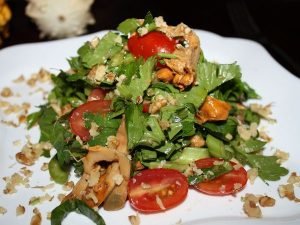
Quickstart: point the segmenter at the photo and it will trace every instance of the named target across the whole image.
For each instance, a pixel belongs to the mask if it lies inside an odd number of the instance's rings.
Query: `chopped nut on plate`
[[[19,216],[24,214],[25,212],[25,207],[19,204],[16,209],[16,216]]]

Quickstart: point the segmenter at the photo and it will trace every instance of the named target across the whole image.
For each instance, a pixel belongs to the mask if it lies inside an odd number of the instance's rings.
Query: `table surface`
[[[207,30],[228,37],[238,37],[251,39],[261,43],[273,56],[277,61],[292,73],[300,78],[300,46],[299,42],[300,38],[300,0],[238,0],[211,0],[206,2],[185,0],[182,4],[163,0],[158,1],[114,0],[95,0],[92,8],[92,12],[96,20],[95,24],[88,27],[88,33],[92,33],[104,29],[114,29],[123,20],[130,17],[143,18],[148,11],[151,11],[154,16],[163,16],[170,26],[183,22],[193,28]],[[25,14],[26,0],[7,0],[13,12],[13,17],[10,23],[10,37],[6,39],[1,47],[5,47],[22,43],[38,42],[48,40],[39,38],[39,32],[35,25]]]

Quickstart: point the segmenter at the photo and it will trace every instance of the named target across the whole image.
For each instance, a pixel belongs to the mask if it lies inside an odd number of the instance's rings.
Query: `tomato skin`
[[[210,195],[220,196],[233,194],[242,190],[245,186],[247,182],[247,172],[242,166],[237,169],[233,169],[233,170],[214,179],[213,180],[201,182],[193,186],[197,189],[197,190],[203,193]],[[198,168],[202,169],[212,167],[214,162],[217,161],[223,161],[222,159],[212,158],[204,158],[206,159],[201,159],[196,161],[195,163]],[[229,162],[233,165],[231,166],[237,165],[233,162]],[[235,187],[236,184],[239,184],[240,187]]]
[[[153,31],[148,33],[143,36],[139,36],[136,34],[130,37],[128,41],[128,48],[131,53],[135,56],[138,57],[142,57],[145,59],[158,53],[171,53],[175,50],[176,40],[172,39],[171,39],[164,34],[164,33],[156,31]]]
[[[142,109],[143,113],[149,113],[150,103],[143,103],[143,108]]]
[[[101,100],[105,100],[104,99],[108,91],[101,88],[96,88],[92,90],[88,97],[88,100],[87,101]]]
[[[133,208],[140,212],[147,213],[160,212],[174,207],[178,205],[183,202],[187,195],[189,186],[186,178],[183,174],[176,170],[170,169],[158,168],[156,169],[150,169],[144,170],[139,173],[130,179],[128,186],[128,194],[129,202]],[[158,199],[162,201],[163,209],[158,203]]]
[[[87,112],[94,113],[107,114],[110,110],[111,100],[93,100],[95,101],[90,101],[83,104],[78,107],[72,111],[69,121],[72,133],[79,136],[83,141],[88,141],[90,138],[89,130],[84,126],[84,121],[83,114]]]

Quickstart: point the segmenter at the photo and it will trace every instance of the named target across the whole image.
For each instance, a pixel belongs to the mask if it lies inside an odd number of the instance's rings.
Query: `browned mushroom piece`
[[[116,210],[122,208],[125,204],[127,197],[127,185],[130,174],[130,161],[128,156],[127,141],[127,137],[125,125],[125,120],[123,119],[117,133],[116,138],[118,142],[116,148],[112,148],[100,146],[96,146],[90,147],[87,155],[83,158],[84,170],[84,174],[74,187],[72,191],[65,199],[76,198],[83,200],[91,207],[99,206],[104,202],[105,209],[110,210]],[[100,163],[104,161],[110,164],[106,167],[101,167]]]
[[[201,51],[200,45],[200,41],[198,37],[194,31],[184,24],[182,23],[177,26],[165,26],[160,28],[160,31],[164,32],[167,36],[181,40],[182,40],[183,44],[178,44],[175,50],[172,54],[176,55],[176,58],[164,59],[166,65],[173,73],[172,83],[176,86],[181,90],[183,90],[190,85],[194,84],[196,77],[196,69],[199,59]],[[170,79],[168,75],[168,82],[170,82]]]

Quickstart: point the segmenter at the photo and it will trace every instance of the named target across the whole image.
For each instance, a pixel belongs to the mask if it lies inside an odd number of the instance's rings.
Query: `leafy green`
[[[133,149],[137,144],[142,137],[144,133],[144,129],[145,120],[146,122],[145,116],[142,112],[141,106],[133,104],[128,104],[126,107],[125,112],[126,128],[128,139],[128,147],[129,149]]]
[[[76,212],[81,214],[87,217],[91,220],[97,225],[105,225],[105,221],[103,219],[95,210],[91,208],[82,201],[78,199],[73,199],[71,200],[67,200],[62,203],[54,209],[52,210],[51,215],[51,225],[61,225],[64,219],[68,214],[72,212]]]
[[[260,97],[255,91],[255,90],[250,87],[246,82],[244,82],[239,78],[235,78],[225,83],[218,89],[219,93],[218,92],[219,97],[225,101],[236,102],[242,102],[246,101],[250,99],[259,99]]]
[[[209,153],[207,148],[189,147],[185,147],[177,159],[172,162],[174,162],[182,164],[188,164],[195,161],[203,158],[207,158],[209,157]]]
[[[278,158],[275,156],[266,156],[257,154],[249,153],[251,154],[246,153],[245,149],[234,145],[234,149],[237,151],[239,160],[244,163],[247,164],[253,168],[257,168],[258,170],[258,175],[264,180],[269,180],[274,181],[279,180],[281,176],[286,176],[284,175],[288,174],[288,170],[280,165],[281,164],[277,163]],[[253,148],[254,150],[257,144],[253,144]],[[258,144],[259,148],[261,144]]]
[[[197,82],[199,83],[199,87],[206,89],[209,92],[213,90],[217,87],[226,82],[232,79],[241,77],[241,73],[240,68],[237,64],[220,64],[203,61],[204,62],[199,62],[197,68]]]
[[[151,57],[147,59],[147,60],[143,65],[139,66],[139,73],[137,77],[132,77],[129,84],[123,83],[119,86],[117,88],[120,94],[120,96],[130,100],[135,103],[139,102],[141,97],[144,95],[144,91],[150,86],[152,80],[152,76],[153,68],[156,62],[155,57]]]
[[[155,117],[149,116],[145,125],[146,125],[146,128],[143,135],[137,144],[150,147],[156,147],[162,144],[162,143],[165,139],[165,136],[162,130],[161,129],[157,119]]]
[[[51,91],[48,97],[48,101],[52,103],[58,103],[59,106],[64,106],[68,104],[70,104],[74,107],[76,107],[80,105],[85,102],[87,98],[86,89],[90,89],[91,87],[83,80],[70,81],[67,79],[71,76],[70,75],[62,71],[56,76],[52,76],[52,80],[54,84],[54,88]]]
[[[281,176],[284,176],[288,174],[288,170],[286,168],[279,166],[281,165],[277,163],[278,158],[275,156],[268,156],[258,155],[248,154],[246,158],[247,158],[247,161],[251,167],[256,168],[258,169],[258,173],[260,177],[264,180],[269,180],[274,181],[279,180]]]
[[[37,125],[37,123],[40,118],[42,114],[42,113],[41,109],[40,111],[34,112],[30,114],[26,117],[27,129],[28,129],[32,128],[36,123]]]
[[[201,126],[206,129],[204,130],[211,134],[225,141],[230,141],[225,137],[229,134],[233,137],[234,137],[236,133],[236,129],[238,124],[236,119],[233,117],[227,117],[229,118],[225,121],[209,122],[207,122],[201,125]]]
[[[225,162],[219,165],[215,165],[210,168],[202,169],[202,173],[198,175],[192,175],[188,177],[188,181],[190,185],[194,185],[201,182],[215,179],[216,178],[231,171],[233,169],[232,165],[228,162],[225,161]]]
[[[129,18],[122,22],[118,25],[117,30],[127,35],[128,34],[132,33],[138,28],[140,24],[139,24],[137,19],[135,18]]]
[[[190,90],[178,93],[175,94],[175,98],[179,104],[185,104],[190,103],[194,104],[195,108],[199,108],[200,106],[204,101],[207,95],[207,89],[203,86],[198,85],[200,86],[195,86],[190,89]]]
[[[49,106],[42,106],[40,111],[40,115],[38,119],[37,120],[38,123],[41,131],[41,135],[39,141],[42,142],[46,142],[51,140],[52,133],[53,127],[57,119],[57,115],[53,108]]]
[[[103,64],[109,59],[113,57],[114,55],[122,50],[122,44],[117,40],[121,39],[119,35],[112,32],[109,32],[105,35],[104,35],[96,46],[97,47],[92,47],[88,42],[78,49],[78,54],[80,57],[83,64],[86,68],[92,68],[94,65],[99,64]]]
[[[88,146],[93,146],[98,145],[105,146],[107,142],[107,138],[110,136],[115,135],[120,125],[121,119],[117,118],[112,118],[111,119],[110,114],[103,116],[105,115],[89,113],[85,113],[84,116],[86,126],[89,130],[92,122],[94,122],[99,126],[97,130],[98,130],[99,134],[88,141]]]
[[[226,150],[224,143],[220,140],[216,138],[211,135],[207,135],[206,141],[207,147],[208,145],[208,150],[211,156],[218,158],[221,158],[229,160],[232,156],[229,151]]]

